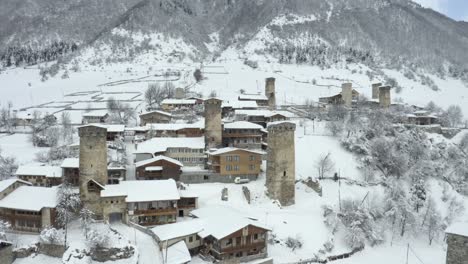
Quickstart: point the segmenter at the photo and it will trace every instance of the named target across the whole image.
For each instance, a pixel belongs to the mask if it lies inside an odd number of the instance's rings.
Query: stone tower
[[[268,99],[268,107],[271,109],[276,109],[276,103],[275,78],[271,77],[266,79],[265,90],[265,94]]]
[[[379,99],[379,88],[383,85],[380,83],[374,83],[376,84],[372,84],[372,99]]]
[[[346,107],[351,107],[352,105],[352,83],[346,83],[342,84],[342,98],[343,102]]]
[[[175,91],[175,96],[173,96],[177,99],[184,99],[185,97],[185,92],[184,88],[176,88]]]
[[[95,213],[98,218],[102,217],[102,208],[100,202],[100,190],[108,183],[107,164],[107,145],[106,141],[107,135],[107,128],[97,125],[88,125],[79,128],[80,143],[79,164],[80,175],[79,178],[79,188],[81,200],[86,207]]]
[[[267,194],[271,199],[278,200],[282,206],[288,206],[295,203],[295,127],[296,129],[295,123],[284,121],[282,122],[276,122],[268,124],[268,144],[267,161],[266,180]]]
[[[384,108],[388,108],[391,104],[391,87],[389,86],[381,86],[379,89],[379,100],[380,106]]]
[[[210,98],[204,101],[204,106],[205,128],[205,143],[206,149],[215,148],[219,148],[222,144],[222,120],[221,122],[222,107],[221,109],[222,100],[215,98]]]

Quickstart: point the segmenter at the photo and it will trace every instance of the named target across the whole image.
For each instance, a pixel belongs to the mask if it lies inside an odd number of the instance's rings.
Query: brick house
[[[232,183],[237,177],[245,179],[256,180],[261,170],[262,158],[263,152],[261,151],[227,147],[208,153],[208,167],[213,171],[222,177],[229,178]]]
[[[164,156],[158,156],[151,159],[140,161],[135,164],[135,175],[136,179],[141,180],[149,180],[172,179],[178,181],[181,173],[182,163],[174,159]]]

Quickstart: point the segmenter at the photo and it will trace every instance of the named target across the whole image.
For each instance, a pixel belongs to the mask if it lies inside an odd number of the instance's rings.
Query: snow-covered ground
[[[29,134],[21,134],[16,134],[11,135],[5,134],[0,134],[0,147],[2,155],[15,157],[19,164],[25,164],[33,162],[35,158],[37,153],[48,150],[48,148],[40,147],[33,147],[30,139],[31,135]]]

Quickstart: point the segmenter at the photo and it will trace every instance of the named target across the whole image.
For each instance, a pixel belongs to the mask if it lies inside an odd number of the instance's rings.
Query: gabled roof
[[[140,161],[134,164],[136,168],[144,166],[148,164],[162,160],[175,164],[181,167],[183,167],[183,164],[177,160],[174,159],[166,156],[160,155],[154,158],[141,161]]]
[[[125,130],[125,125],[115,124],[104,124],[106,125],[101,125],[107,128],[107,132],[119,133],[123,133]]]
[[[65,159],[64,159],[61,165],[61,168],[79,168],[79,159],[77,158],[67,158]]]
[[[205,141],[204,137],[165,137],[163,138],[153,138],[142,143],[138,144],[137,149],[134,153],[136,154],[141,153],[152,153],[152,154],[160,152],[165,152],[169,148],[178,148],[201,149],[205,149]]]
[[[6,189],[12,185],[17,182],[28,185],[32,185],[32,183],[15,178],[12,178],[8,179],[0,181],[0,192],[4,191]]]
[[[57,193],[58,187],[45,187],[25,186],[21,186],[1,200],[0,201],[0,208],[5,208],[19,210],[39,212],[43,208],[54,208],[58,205],[57,198]]]
[[[164,99],[161,103],[161,104],[180,105],[192,105],[196,104],[196,100],[192,99]]]
[[[198,233],[203,230],[204,222],[200,219],[194,219],[192,220],[163,225],[152,228],[150,231],[158,237],[160,241],[164,241],[187,236]]]
[[[146,115],[150,115],[155,113],[166,116],[171,117],[172,117],[172,114],[164,111],[158,110],[154,110],[152,111],[144,112],[139,115],[141,117]]]
[[[180,196],[176,186],[176,182],[172,179],[166,180],[157,180],[135,181],[123,181],[118,184],[112,185],[106,185],[104,190],[101,191],[101,197],[111,197],[126,196],[126,202],[145,202],[156,201],[179,200]]]
[[[17,175],[38,176],[53,177],[59,178],[62,177],[62,170],[60,167],[54,166],[44,166],[26,165],[22,165],[24,166],[19,166],[19,167],[16,172],[16,176]]]
[[[196,217],[201,219],[205,223],[203,231],[199,232],[198,235],[203,238],[210,236],[214,237],[218,240],[222,239],[229,235],[238,231],[250,225],[262,229],[266,231],[270,231],[270,228],[263,224],[259,222],[255,221],[232,208],[224,206],[213,206],[211,207],[206,207],[192,211],[191,214]]]
[[[265,154],[263,151],[257,150],[242,149],[238,148],[231,147],[227,147],[225,148],[218,149],[216,150],[208,153],[209,155],[216,156],[225,154],[236,151],[241,151],[256,154],[261,155]]]
[[[256,101],[223,101],[222,105],[223,109],[225,107],[229,107],[235,109],[255,108],[258,108],[258,105]]]
[[[166,263],[175,264],[182,264],[189,263],[191,260],[191,256],[185,241],[181,241],[171,246],[165,251],[162,252],[163,254],[163,258],[166,259]],[[166,254],[168,256],[164,256]]]
[[[264,128],[260,125],[246,121],[237,121],[235,122],[229,123],[225,123],[224,125],[224,129],[255,129],[260,130]]]

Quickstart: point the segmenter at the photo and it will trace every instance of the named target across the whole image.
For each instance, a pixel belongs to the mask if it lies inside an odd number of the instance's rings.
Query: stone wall
[[[388,108],[391,104],[391,87],[389,86],[381,86],[379,89],[379,102],[380,106],[384,108]]]
[[[5,242],[0,242],[0,263],[3,264],[12,264],[14,260],[13,251],[13,247],[11,243]]]
[[[342,98],[343,102],[346,107],[351,107],[352,105],[352,92],[353,88],[352,87],[352,83],[345,83],[343,84],[342,85]]]
[[[268,99],[268,107],[273,110],[274,109],[276,109],[276,102],[275,83],[275,78],[268,78],[266,79],[265,90],[265,94]]]
[[[379,89],[381,85],[382,87],[382,84],[380,83],[374,83],[376,84],[372,84],[372,99],[379,99]]]
[[[279,122],[281,123],[270,124],[268,127],[268,143],[267,164],[266,179],[267,195],[272,199],[277,200],[284,206],[295,204],[295,124],[290,122]]]
[[[63,245],[47,244],[41,243],[37,245],[38,253],[53,257],[60,258],[62,258],[63,255],[66,250],[65,246]]]
[[[468,237],[460,236],[461,235],[448,234],[447,237],[447,245],[448,243],[447,253],[446,264],[468,264]]]

